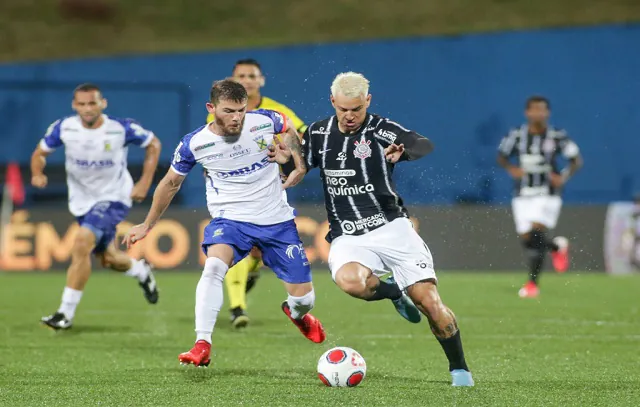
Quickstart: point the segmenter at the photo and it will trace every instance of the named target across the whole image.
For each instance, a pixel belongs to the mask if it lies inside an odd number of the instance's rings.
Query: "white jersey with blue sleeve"
[[[182,176],[187,175],[198,162],[205,170],[205,174],[207,205],[212,218],[221,218],[260,225],[271,225],[288,221],[294,219],[293,210],[284,199],[278,164],[269,162],[267,154],[268,146],[272,144],[275,136],[287,130],[286,116],[271,110],[261,109],[247,113],[240,136],[233,141],[213,133],[208,124],[183,137],[175,151],[171,169]]]
[[[130,207],[132,203],[130,195],[133,187],[133,180],[127,169],[127,154],[129,145],[135,145],[144,148],[148,146],[154,137],[153,132],[145,129],[130,119],[119,119],[103,115],[104,121],[103,125],[95,129],[86,129],[78,116],[71,116],[58,120],[51,124],[40,144],[42,150],[50,152],[64,145],[66,158],[65,165],[67,177],[69,209],[74,216],[83,216],[98,202],[120,202]]]

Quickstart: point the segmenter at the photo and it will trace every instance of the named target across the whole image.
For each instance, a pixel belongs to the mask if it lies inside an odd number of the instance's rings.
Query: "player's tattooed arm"
[[[289,172],[286,180],[283,186],[285,189],[298,184],[304,177],[307,172],[302,149],[300,138],[291,120],[287,117],[287,130],[283,138],[284,143],[291,156],[291,160],[293,163],[293,170]]]
[[[299,159],[304,167],[303,158],[302,147],[299,134],[293,127],[289,127],[286,132],[284,136],[284,141],[286,145],[291,152],[293,160],[297,168],[297,162]]]

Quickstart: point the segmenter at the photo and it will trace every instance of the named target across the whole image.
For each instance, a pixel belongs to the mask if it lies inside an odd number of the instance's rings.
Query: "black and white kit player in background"
[[[437,288],[432,256],[427,246],[414,229],[391,178],[396,162],[420,159],[432,151],[433,145],[428,139],[385,118],[367,112],[371,99],[368,80],[359,73],[349,72],[337,75],[331,87],[331,101],[336,111],[335,115],[311,124],[304,134],[303,149],[307,168],[320,168],[330,229],[327,239],[331,242],[329,265],[334,281],[345,292],[354,297],[369,301],[391,299],[399,313],[411,322],[420,322],[420,311],[427,317],[432,331],[442,346],[447,357],[454,386],[473,386],[473,380],[465,361],[459,330],[454,314],[441,300]],[[272,149],[271,156],[275,161],[284,162],[290,153],[284,145],[278,145]],[[378,277],[391,272],[392,276],[385,282]]]
[[[562,205],[561,193],[564,186],[582,165],[583,161],[578,146],[567,135],[565,131],[548,125],[550,113],[550,103],[545,97],[533,96],[526,101],[525,112],[527,123],[511,131],[502,141],[499,147],[498,164],[506,169],[514,181],[514,197],[512,201],[512,207],[516,230],[527,253],[529,262],[529,281],[518,291],[521,298],[533,298],[539,296],[538,279],[547,253],[551,252],[555,270],[564,273],[569,267],[568,239],[560,236],[550,239],[547,234],[556,227]],[[570,162],[565,169],[559,170],[558,157],[562,156]],[[510,161],[511,157],[517,158],[517,165]]]

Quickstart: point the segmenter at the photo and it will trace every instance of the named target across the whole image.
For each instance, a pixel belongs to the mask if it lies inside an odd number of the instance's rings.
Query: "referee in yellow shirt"
[[[249,255],[230,269],[225,277],[225,281],[231,309],[231,324],[236,328],[243,328],[250,322],[246,312],[246,293],[254,286],[259,274],[259,269],[261,265],[261,252],[255,247]],[[301,119],[290,109],[286,106],[262,95],[260,91],[265,84],[265,80],[259,62],[253,59],[244,59],[236,62],[232,77],[244,86],[249,96],[247,111],[262,109],[268,109],[278,111],[291,119],[300,135],[304,133],[307,127]],[[207,123],[214,121],[214,116],[210,113],[207,117]]]

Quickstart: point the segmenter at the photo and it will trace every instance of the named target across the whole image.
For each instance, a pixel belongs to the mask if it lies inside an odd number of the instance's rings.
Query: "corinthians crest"
[[[372,151],[370,147],[371,141],[369,140],[364,141],[360,142],[356,140],[355,143],[354,156],[357,158],[364,159],[370,157],[371,157],[371,153]]]

